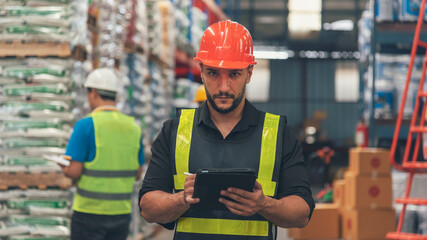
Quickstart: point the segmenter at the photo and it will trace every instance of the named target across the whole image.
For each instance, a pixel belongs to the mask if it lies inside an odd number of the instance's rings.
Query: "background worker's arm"
[[[140,201],[141,214],[147,222],[168,223],[175,221],[177,219],[184,213],[188,210],[191,204],[197,203],[201,200],[197,199],[193,199],[192,197],[194,189],[195,175],[187,176],[184,186],[184,190],[180,192],[176,193],[169,193],[162,191],[157,190],[148,192],[144,194]]]
[[[73,179],[78,179],[81,175],[83,167],[83,163],[71,160],[69,166],[66,166],[60,165],[65,176],[66,176]]]
[[[64,158],[70,161],[70,165],[66,166],[60,165],[65,176],[73,179],[77,179],[81,176],[84,162],[91,158],[90,153],[90,144],[95,145],[95,140],[93,122],[92,118],[86,117],[76,122],[73,132],[68,142]]]

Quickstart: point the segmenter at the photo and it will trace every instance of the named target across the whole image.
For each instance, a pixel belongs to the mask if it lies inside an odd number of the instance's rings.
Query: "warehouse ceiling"
[[[367,4],[368,0],[323,0],[321,6],[321,30],[312,32],[303,36],[292,36],[289,31],[288,18],[290,12],[288,8],[290,0],[221,0],[220,5],[223,10],[231,19],[239,22],[247,27],[251,33],[256,45],[272,45],[285,46],[290,49],[295,50],[312,50],[335,51],[357,51],[357,22],[361,15]],[[350,20],[353,24],[353,30],[348,31],[334,30],[326,30],[329,24],[340,20]],[[315,2],[318,0],[306,0]]]

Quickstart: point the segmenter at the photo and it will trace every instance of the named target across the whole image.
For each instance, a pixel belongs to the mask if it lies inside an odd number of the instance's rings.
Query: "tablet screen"
[[[256,178],[256,172],[254,169],[246,168],[214,168],[210,169],[199,169],[196,174],[195,185],[193,196],[195,198],[200,198],[200,203],[191,206],[198,209],[215,210],[222,210],[226,209],[225,205],[219,202],[220,195],[220,191],[228,188],[229,187],[233,187],[249,191],[253,191]]]

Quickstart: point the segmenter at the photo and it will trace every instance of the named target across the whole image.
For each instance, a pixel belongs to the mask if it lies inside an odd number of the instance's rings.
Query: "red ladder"
[[[415,173],[425,173],[427,169],[427,162],[423,162],[417,161],[423,133],[427,133],[427,126],[424,126],[427,102],[427,93],[423,89],[427,66],[427,43],[419,40],[422,25],[424,16],[426,0],[422,0],[415,32],[405,86],[396,123],[395,130],[390,155],[391,162],[396,169],[410,173],[407,183],[404,197],[396,199],[396,203],[403,204],[397,227],[396,232],[391,232],[387,234],[387,239],[406,240],[427,240],[427,235],[408,233],[401,232],[402,227],[407,205],[427,205],[427,199],[413,198],[409,198],[413,178]],[[411,79],[412,70],[418,46],[426,49],[426,51],[423,63],[422,74],[420,81],[408,135],[404,154],[401,165],[396,163],[395,156],[400,130],[402,122],[403,112],[407,96],[408,89]],[[424,102],[421,116],[418,116],[421,103],[419,101],[424,98]],[[409,158],[412,144],[415,144],[411,161]]]

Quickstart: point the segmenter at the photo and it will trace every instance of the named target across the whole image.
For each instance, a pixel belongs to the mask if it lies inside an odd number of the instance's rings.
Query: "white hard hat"
[[[85,89],[86,88],[91,88],[108,91],[113,92],[117,92],[118,90],[118,79],[116,75],[113,70],[106,68],[100,68],[93,71],[88,75],[84,84]]]

